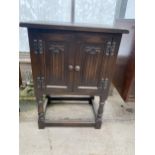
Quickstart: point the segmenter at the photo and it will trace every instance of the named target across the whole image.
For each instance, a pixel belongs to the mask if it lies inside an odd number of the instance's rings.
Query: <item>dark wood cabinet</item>
[[[95,115],[95,120],[92,122],[87,122],[82,124],[78,123],[72,123],[72,125],[88,126],[94,125],[97,128],[101,128],[103,108],[106,98],[107,100],[109,86],[111,81],[116,59],[122,35],[122,33],[128,33],[127,30],[112,28],[102,28],[90,27],[75,25],[65,25],[29,23],[20,23],[20,26],[27,27],[28,30],[32,69],[33,77],[35,88],[35,92],[38,105],[39,122],[39,128],[43,128],[50,125],[71,125],[69,122],[65,123],[47,122],[45,116],[46,104],[44,107],[43,99],[43,95],[46,95],[48,104],[49,99],[57,99],[51,96],[54,95],[77,95],[85,95],[89,96],[85,98],[83,97],[78,99],[87,100],[92,104],[94,95],[100,95],[100,100],[98,112]],[[76,98],[63,98],[70,100]]]

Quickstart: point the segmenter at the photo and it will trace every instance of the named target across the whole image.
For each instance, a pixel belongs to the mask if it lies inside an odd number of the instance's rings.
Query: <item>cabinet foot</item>
[[[44,113],[40,113],[39,115],[38,124],[38,128],[40,129],[44,129],[45,127],[45,121],[44,123],[45,120]]]
[[[45,127],[45,126],[44,122],[38,121],[38,128],[40,129],[44,129]]]
[[[97,119],[99,120],[96,120],[95,127],[95,129],[101,129],[102,124],[102,120],[101,119]]]
[[[97,115],[96,117],[95,126],[96,129],[100,129],[102,125],[102,118],[103,112],[104,102],[100,102]]]

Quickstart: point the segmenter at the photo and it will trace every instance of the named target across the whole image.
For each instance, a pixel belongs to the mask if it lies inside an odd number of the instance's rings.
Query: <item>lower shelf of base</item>
[[[52,120],[46,119],[46,118],[42,120],[38,120],[38,125],[39,129],[44,129],[46,127],[95,127],[96,129],[100,129],[101,127],[102,122],[100,121],[96,121],[96,118],[97,114],[96,114],[93,102],[94,97],[87,97],[83,98],[79,97],[80,98],[76,97],[49,97],[49,95],[45,101],[44,106],[44,115],[45,117],[46,109],[47,108],[50,101],[51,100],[75,100],[80,101],[80,100],[84,101],[88,101],[89,105],[91,106],[93,110],[94,118],[91,122],[91,120],[82,120],[84,119],[76,120],[70,120],[72,119],[66,120]]]
[[[95,122],[81,121],[74,121],[71,120],[67,121],[58,121],[60,122],[56,121],[45,121],[44,125],[45,123],[45,126],[59,126],[62,127],[60,126],[64,127],[62,126],[76,127],[91,127],[95,125]]]
[[[58,121],[60,122],[56,121],[46,121],[44,122],[38,122],[39,129],[44,129],[46,127],[95,127],[96,129],[100,129],[101,127],[101,123],[97,124],[95,122],[91,122],[85,121],[86,122],[82,121],[84,122],[78,121],[62,121],[64,122]]]

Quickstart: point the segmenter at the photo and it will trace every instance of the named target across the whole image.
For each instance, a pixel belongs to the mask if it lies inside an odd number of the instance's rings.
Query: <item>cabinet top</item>
[[[111,27],[105,27],[101,25],[96,25],[80,24],[64,23],[57,23],[41,22],[22,22],[18,25],[20,25],[20,27],[24,27],[36,29],[47,29],[64,30],[77,31],[94,32],[112,33],[129,33],[129,31],[125,29],[121,29],[113,26]]]

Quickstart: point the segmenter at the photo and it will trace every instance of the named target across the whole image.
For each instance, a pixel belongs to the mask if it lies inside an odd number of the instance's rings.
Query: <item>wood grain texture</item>
[[[107,28],[80,27],[75,25],[54,25],[23,23],[22,22],[21,26],[27,26],[28,28],[29,39],[31,58],[32,69],[33,77],[35,88],[35,92],[38,105],[38,122],[39,128],[43,128],[46,126],[65,126],[63,125],[72,126],[94,126],[98,129],[101,128],[102,120],[103,108],[106,98],[107,100],[110,85],[112,78],[116,60],[121,38],[123,33],[127,33],[127,30],[122,30]],[[43,103],[43,95],[51,96],[55,94],[86,95],[91,96],[98,95],[100,96],[100,100],[98,112],[95,115],[95,122],[57,122],[47,121],[45,117],[45,107]],[[92,101],[89,100],[91,105]]]

